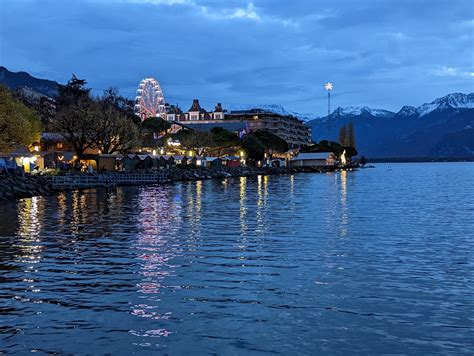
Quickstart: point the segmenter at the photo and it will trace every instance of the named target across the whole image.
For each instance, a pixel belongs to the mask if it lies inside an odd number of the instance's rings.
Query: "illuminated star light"
[[[324,87],[326,90],[331,91],[333,88],[333,83],[329,82],[325,84]]]

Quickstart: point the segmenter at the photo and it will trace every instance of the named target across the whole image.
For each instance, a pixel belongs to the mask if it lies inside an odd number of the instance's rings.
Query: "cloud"
[[[201,15],[208,19],[217,20],[227,20],[238,19],[251,20],[256,22],[267,21],[284,24],[285,25],[296,25],[293,21],[273,16],[261,15],[253,2],[249,2],[240,7],[227,7],[225,2],[221,2],[219,5],[215,4],[209,5],[203,5],[203,2],[192,0],[101,0],[110,3],[126,3],[149,4],[161,6],[166,5],[164,6],[182,5],[187,6],[198,12]]]
[[[463,71],[457,68],[453,67],[442,66],[432,71],[434,74],[441,77],[474,77],[474,72],[467,71]]]
[[[207,106],[219,101],[235,104],[276,103],[298,112],[324,113],[324,82],[334,81],[334,106],[373,105],[394,110],[405,104],[417,105],[450,92],[472,91],[473,70],[472,65],[472,1],[462,0],[450,3],[439,0],[359,1],[336,0],[326,1],[302,0],[294,1],[268,0],[0,0],[0,63],[13,71],[26,70],[37,76],[64,82],[74,73],[88,81],[89,85],[97,90],[111,86],[118,87],[124,95],[133,96],[138,82],[145,76],[157,77],[169,101],[187,106],[193,98],[198,98]]]
[[[195,4],[193,0],[102,0],[103,2],[110,3],[120,3],[118,2],[127,3],[147,4],[160,5],[184,5],[193,5]]]

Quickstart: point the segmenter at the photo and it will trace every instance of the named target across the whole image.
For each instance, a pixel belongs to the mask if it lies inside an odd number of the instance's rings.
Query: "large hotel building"
[[[221,127],[233,131],[243,132],[245,130],[266,130],[278,136],[286,141],[290,147],[298,147],[304,144],[311,143],[311,130],[304,122],[293,116],[287,116],[259,109],[226,112],[218,102],[213,111],[209,112],[200,106],[199,101],[194,99],[191,107],[186,113],[175,106],[166,106],[166,118],[169,122],[173,122],[177,125],[197,130],[209,130],[213,127]]]

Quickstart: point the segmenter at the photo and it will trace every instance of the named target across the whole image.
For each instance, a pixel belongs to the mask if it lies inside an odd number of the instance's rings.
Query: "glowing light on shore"
[[[324,88],[329,91],[333,89],[333,83],[329,82],[327,82],[326,84],[325,82]]]
[[[345,149],[341,155],[341,163],[344,165],[346,165],[347,162],[345,154],[346,153]]]

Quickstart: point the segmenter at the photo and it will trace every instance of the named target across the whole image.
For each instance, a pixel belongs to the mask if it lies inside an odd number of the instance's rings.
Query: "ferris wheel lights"
[[[157,80],[153,78],[144,78],[139,84],[137,90],[137,95],[135,99],[136,103],[135,108],[135,114],[140,117],[144,120],[150,117],[161,117],[165,120],[166,116],[165,103],[163,93],[159,84]]]

